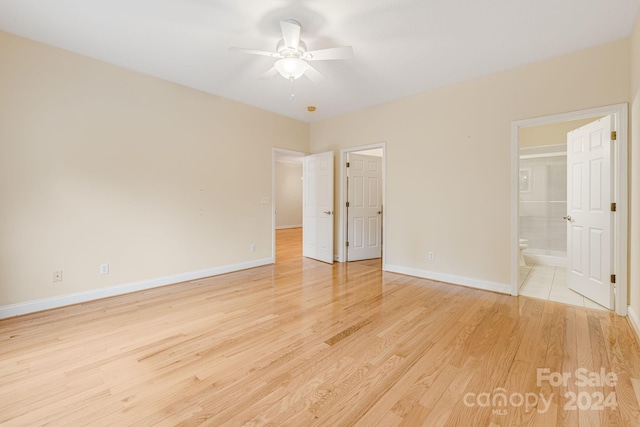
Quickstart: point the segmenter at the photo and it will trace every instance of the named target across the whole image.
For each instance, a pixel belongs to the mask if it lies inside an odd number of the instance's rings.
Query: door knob
[[[332,215],[334,213],[331,211],[324,211],[323,213],[328,215]]]
[[[572,221],[572,217],[569,215],[565,216],[562,218],[564,219],[571,222]]]

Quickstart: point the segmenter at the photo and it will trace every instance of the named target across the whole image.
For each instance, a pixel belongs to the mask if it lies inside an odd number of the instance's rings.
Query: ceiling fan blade
[[[258,78],[262,80],[269,79],[277,75],[278,74],[278,70],[274,67],[273,67],[267,71],[258,77]]]
[[[324,82],[326,79],[326,77],[314,68],[309,65],[305,71],[304,75],[310,80],[314,83],[318,84]]]
[[[285,47],[290,48],[297,50],[299,45],[300,37],[300,25],[297,21],[291,20],[280,21],[282,34]]]
[[[313,51],[309,51],[304,54],[303,58],[306,60],[328,60],[349,59],[353,59],[353,48],[350,46],[343,46],[341,47],[337,47],[317,50]]]
[[[266,56],[276,58],[280,58],[281,56],[279,53],[275,52],[271,52],[258,50],[248,49],[236,47],[230,47],[229,50],[232,51],[237,51],[243,53],[258,55]]]

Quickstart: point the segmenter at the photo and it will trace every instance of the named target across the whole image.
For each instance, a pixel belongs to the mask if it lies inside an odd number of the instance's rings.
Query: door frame
[[[347,154],[351,152],[356,152],[374,149],[382,149],[382,204],[383,208],[382,223],[382,270],[385,270],[386,262],[386,244],[387,240],[386,236],[387,228],[385,211],[387,210],[386,199],[386,141],[376,143],[362,146],[345,148],[340,150],[340,165],[338,169],[340,172],[339,185],[338,222],[338,241],[337,239],[338,249],[336,259],[339,262],[346,262],[346,227],[347,223],[346,206],[347,193],[346,181],[347,173],[346,162]]]
[[[283,154],[298,157],[304,157],[308,155],[308,153],[274,147],[272,149],[272,160],[271,164],[272,174],[271,180],[272,180],[271,198],[272,230],[272,235],[271,239],[272,243],[272,257],[273,263],[277,262],[276,255],[276,179],[276,164],[278,155]]]
[[[519,187],[519,132],[521,128],[589,118],[595,118],[606,115],[613,115],[616,124],[617,138],[613,148],[612,171],[612,177],[614,184],[612,195],[616,203],[617,208],[614,217],[614,229],[611,234],[615,241],[612,247],[613,271],[616,276],[615,307],[615,313],[622,316],[627,316],[628,272],[627,268],[628,246],[628,111],[628,103],[622,103],[613,105],[521,120],[513,121],[511,126],[512,154],[511,187],[511,273],[512,295],[517,296],[519,285]]]

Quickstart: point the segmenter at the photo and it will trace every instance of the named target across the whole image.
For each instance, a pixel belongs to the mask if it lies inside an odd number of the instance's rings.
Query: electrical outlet
[[[102,275],[109,274],[109,264],[101,264],[100,267],[100,273],[98,274]]]
[[[434,252],[430,251],[429,253],[428,251],[428,258],[431,262],[432,261],[435,259],[435,255]]]
[[[254,243],[253,242],[250,246],[250,252],[255,252],[256,250],[256,244]]]
[[[57,271],[54,271],[53,274],[53,282],[61,282],[63,279],[63,271],[61,270]]]

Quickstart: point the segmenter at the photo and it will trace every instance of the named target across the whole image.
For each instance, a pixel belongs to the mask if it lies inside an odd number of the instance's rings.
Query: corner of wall
[[[629,210],[629,261],[628,300],[629,306],[628,313],[630,321],[640,338],[640,320],[638,316],[640,312],[640,265],[630,261],[640,259],[640,122],[640,10],[639,12],[630,39],[630,92],[629,96],[630,110],[629,128],[630,132],[629,154],[630,158],[629,170],[629,195],[630,199]]]

